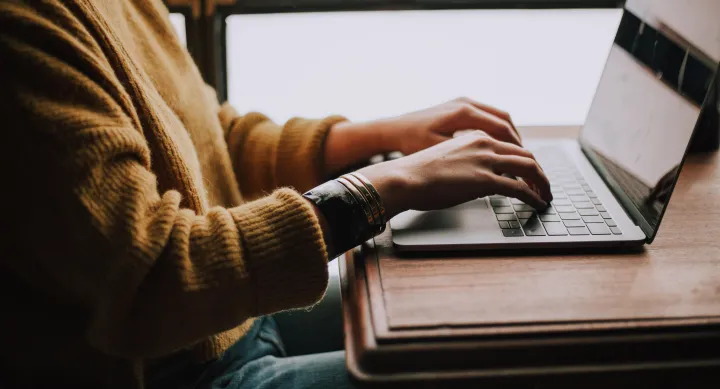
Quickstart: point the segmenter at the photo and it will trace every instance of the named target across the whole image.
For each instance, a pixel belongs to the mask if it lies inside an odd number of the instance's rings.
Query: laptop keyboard
[[[503,234],[506,237],[541,236],[572,236],[595,235],[622,235],[622,231],[579,171],[563,158],[554,157],[542,166],[551,183],[551,189],[554,199],[546,210],[539,212],[528,205],[516,199],[503,196],[491,196],[489,200]]]

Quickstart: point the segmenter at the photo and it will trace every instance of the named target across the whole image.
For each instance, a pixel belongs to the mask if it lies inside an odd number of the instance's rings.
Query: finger
[[[508,122],[490,113],[484,111],[472,106],[469,106],[466,123],[463,123],[463,127],[482,130],[492,137],[498,140],[511,143],[521,147],[522,144],[518,135]]]
[[[521,138],[519,132],[514,124],[512,119],[509,113],[492,106],[481,103],[467,97],[463,97],[456,100],[457,101],[469,104],[479,109],[490,113],[501,118],[506,121],[510,124],[513,130],[519,138]]]
[[[550,188],[550,184],[548,179],[536,161],[529,158],[513,155],[497,155],[493,168],[496,174],[509,174],[513,176],[521,177],[536,188],[541,197],[546,201],[551,201],[553,197]]]
[[[517,145],[505,142],[495,142],[492,146],[493,150],[498,154],[505,155],[515,155],[524,157],[529,158],[534,160],[536,159],[533,153],[526,149]]]
[[[471,134],[480,130],[457,130],[459,131],[455,131],[452,136],[454,138],[462,136]]]
[[[539,194],[534,191],[523,181],[496,175],[494,182],[495,186],[494,191],[498,194],[518,199],[531,206],[542,211],[548,207],[548,203],[541,198]]]

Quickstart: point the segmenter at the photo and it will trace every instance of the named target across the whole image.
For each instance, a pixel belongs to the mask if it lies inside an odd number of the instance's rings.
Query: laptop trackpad
[[[485,236],[490,242],[503,237],[492,212],[484,198],[476,200],[448,209],[436,211],[409,211],[399,214],[390,221],[394,243],[401,245],[417,245],[477,243],[481,243]]]

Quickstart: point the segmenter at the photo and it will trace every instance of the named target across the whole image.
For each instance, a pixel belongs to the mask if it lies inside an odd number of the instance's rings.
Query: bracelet
[[[330,230],[330,245],[334,252],[328,254],[332,257],[346,252],[373,237],[376,233],[361,204],[347,187],[336,180],[331,180],[307,192],[303,196],[317,207],[325,218]]]
[[[330,229],[330,242],[335,253],[343,253],[381,233],[385,230],[387,222],[385,210],[378,192],[367,178],[358,173],[351,173],[325,183],[305,193],[303,197],[315,204],[325,218]]]
[[[356,191],[360,192],[364,199],[365,203],[370,209],[373,218],[372,223],[375,227],[381,224],[380,211],[374,198],[371,193],[359,179],[351,174],[347,174],[342,176],[338,179],[342,182],[342,180],[348,181],[352,185]]]
[[[381,198],[379,194],[369,179],[362,174],[358,172],[349,173],[359,179],[372,195],[375,204],[378,209],[380,215],[380,219],[379,223],[382,225],[381,232],[384,232],[387,224],[386,211],[382,202]]]
[[[375,225],[375,218],[373,214],[373,211],[369,205],[368,199],[356,188],[356,186],[347,179],[343,177],[341,177],[334,180],[340,183],[347,188],[347,189],[355,199],[357,203],[363,211],[366,217],[368,225],[372,226]]]

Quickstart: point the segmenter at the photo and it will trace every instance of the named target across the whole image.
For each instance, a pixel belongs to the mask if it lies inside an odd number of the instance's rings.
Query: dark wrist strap
[[[348,251],[371,238],[379,231],[369,223],[367,216],[361,205],[361,200],[357,199],[349,189],[333,179],[307,192],[302,196],[316,205],[325,218],[330,229],[330,234],[332,241],[332,246],[335,252],[329,255],[341,254]]]

